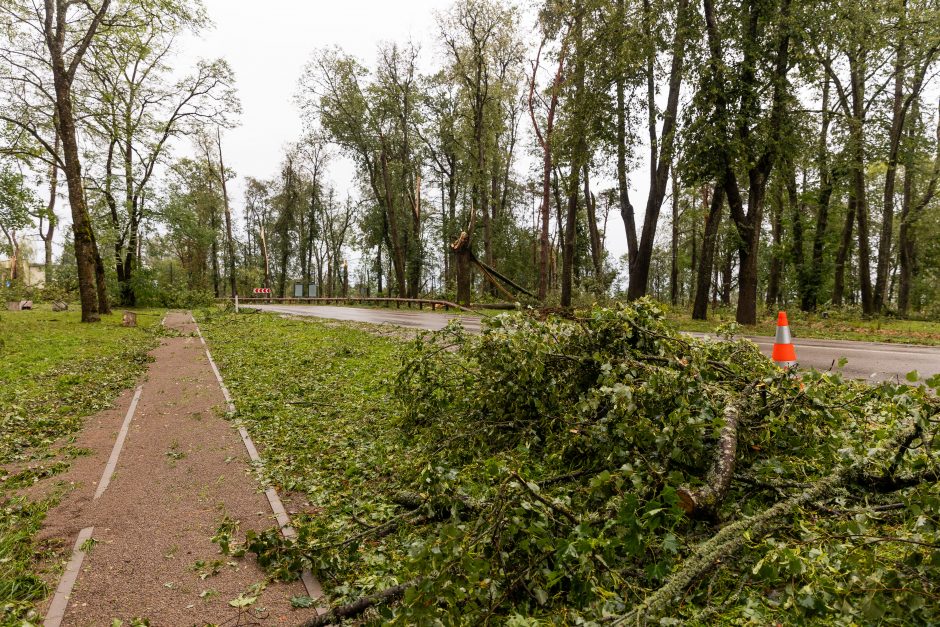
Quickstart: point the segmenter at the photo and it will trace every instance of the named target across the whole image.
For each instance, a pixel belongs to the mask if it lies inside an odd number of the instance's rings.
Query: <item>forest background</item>
[[[319,285],[318,295],[359,294],[434,295],[456,300],[505,299],[508,295],[474,268],[474,258],[510,277],[550,305],[651,294],[705,317],[710,304],[735,307],[738,322],[753,323],[764,308],[782,304],[807,311],[844,306],[865,315],[937,316],[938,254],[937,62],[940,28],[936,2],[826,2],[554,1],[523,7],[495,0],[460,0],[433,13],[430,41],[422,45],[391,33],[368,57],[314,42],[291,92],[304,123],[300,134],[284,146],[274,177],[226,168],[226,134],[240,122],[241,104],[234,73],[225,58],[193,61],[189,42],[211,27],[210,15],[199,2],[5,3],[2,15],[3,194],[0,215],[7,255],[28,259],[30,234],[55,289],[78,292],[87,320],[114,303],[185,305],[266,286],[279,295],[293,295],[294,282]]]

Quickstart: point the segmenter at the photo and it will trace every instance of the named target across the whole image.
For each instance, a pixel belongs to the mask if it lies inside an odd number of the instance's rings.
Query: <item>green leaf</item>
[[[309,596],[305,595],[301,595],[297,596],[292,596],[290,600],[292,607],[297,608],[310,608],[315,606],[316,600]]]
[[[257,601],[257,596],[246,596],[241,594],[237,597],[229,601],[228,604],[233,607],[238,608],[244,608],[248,607],[253,604]]]
[[[920,376],[917,370],[912,370],[906,374],[906,380],[913,383],[919,380]]]

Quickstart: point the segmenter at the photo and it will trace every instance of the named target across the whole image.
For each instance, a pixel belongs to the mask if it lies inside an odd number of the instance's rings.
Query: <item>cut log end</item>
[[[688,515],[692,515],[695,511],[697,507],[697,504],[695,496],[689,489],[682,487],[677,492],[679,499],[679,507]]]

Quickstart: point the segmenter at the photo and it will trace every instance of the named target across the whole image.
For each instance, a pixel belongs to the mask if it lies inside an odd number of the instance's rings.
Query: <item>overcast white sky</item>
[[[198,39],[190,38],[182,43],[180,60],[190,62],[198,58],[225,57],[233,67],[243,108],[240,127],[225,133],[225,157],[240,176],[269,177],[277,174],[285,145],[298,139],[301,132],[299,113],[293,101],[301,71],[315,49],[337,45],[369,65],[374,58],[377,44],[382,41],[405,41],[411,38],[425,48],[425,58],[433,54],[434,11],[446,8],[450,0],[410,0],[406,2],[363,0],[322,1],[272,0],[262,3],[252,0],[205,0],[214,28]]]
[[[412,40],[422,48],[422,65],[429,69],[440,62],[435,12],[447,10],[453,0],[411,0],[407,2],[374,0],[342,0],[334,2],[289,0],[270,0],[262,5],[253,0],[204,0],[215,27],[198,38],[190,38],[183,42],[179,60],[190,63],[197,58],[225,57],[234,69],[243,109],[239,127],[227,132],[224,138],[226,164],[238,173],[239,179],[232,197],[235,208],[240,209],[243,176],[266,178],[277,175],[285,145],[297,139],[302,129],[294,97],[301,71],[315,49],[336,44],[371,67],[379,42]],[[608,227],[608,246],[616,257],[625,252],[626,244],[619,213],[613,212]],[[332,179],[342,198],[353,183],[351,164],[335,161],[331,168]],[[519,24],[522,37],[531,40],[532,24]]]

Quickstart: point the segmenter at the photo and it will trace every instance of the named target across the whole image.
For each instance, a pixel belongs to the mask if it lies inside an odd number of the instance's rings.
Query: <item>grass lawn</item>
[[[807,314],[795,309],[787,311],[791,330],[794,337],[912,344],[940,346],[940,322],[878,318],[863,320],[857,317],[839,313],[830,313],[830,318],[823,318],[817,314]],[[734,310],[725,308],[710,312],[708,321],[694,320],[685,308],[670,310],[664,306],[670,322],[682,331],[709,333],[714,331],[717,326],[734,321]],[[763,314],[757,325],[741,327],[739,334],[750,336],[775,336],[777,314]]]
[[[34,311],[0,312],[0,625],[21,625],[23,620],[35,620],[32,606],[50,592],[36,571],[43,549],[32,542],[48,508],[54,505],[56,496],[34,502],[19,493],[22,488],[55,476],[68,468],[68,460],[83,453],[72,445],[84,417],[108,407],[122,390],[134,385],[146,368],[147,354],[158,342],[156,331],[164,312],[156,310],[138,311],[138,328],[122,328],[120,312],[104,317],[99,324],[81,324],[79,311],[54,312],[46,305],[39,305]]]

